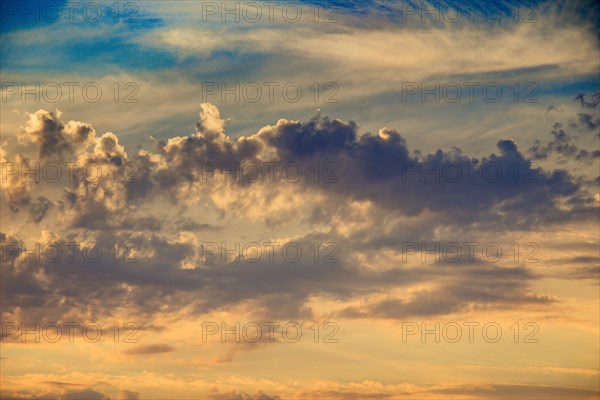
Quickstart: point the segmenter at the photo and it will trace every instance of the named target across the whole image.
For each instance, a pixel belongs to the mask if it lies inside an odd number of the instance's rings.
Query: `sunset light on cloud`
[[[600,6],[592,0],[396,1],[78,1],[11,0],[0,3],[0,164],[0,399],[158,399],[269,400],[330,399],[599,399],[600,390]]]

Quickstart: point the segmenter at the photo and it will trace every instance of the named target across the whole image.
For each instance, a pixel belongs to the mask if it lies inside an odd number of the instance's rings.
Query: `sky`
[[[8,1],[0,3],[0,398],[5,399],[211,399],[215,400],[354,399],[598,399],[600,392],[600,6],[588,0],[527,1],[207,1],[198,0],[78,1]]]

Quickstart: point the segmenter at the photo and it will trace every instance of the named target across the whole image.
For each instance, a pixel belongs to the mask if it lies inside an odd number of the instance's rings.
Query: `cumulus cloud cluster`
[[[475,223],[483,220],[508,226],[541,225],[584,217],[594,210],[595,201],[579,179],[565,170],[543,170],[534,165],[511,139],[498,141],[498,152],[482,158],[468,156],[459,148],[427,154],[411,149],[403,136],[393,129],[383,128],[376,134],[359,134],[356,123],[330,119],[319,114],[306,123],[281,119],[274,125],[265,126],[252,136],[233,138],[227,135],[218,108],[204,103],[195,133],[158,141],[153,150],[142,150],[130,157],[115,134],[108,132],[97,138],[90,124],[71,121],[64,124],[56,114],[41,110],[31,115],[21,135],[38,146],[39,162],[62,161],[76,166],[68,174],[74,178],[66,184],[63,198],[52,203],[64,215],[71,226],[97,230],[111,224],[121,224],[123,215],[160,196],[172,202],[196,204],[204,198],[211,200],[220,211],[234,213],[238,207],[246,212],[256,202],[245,203],[243,199],[228,202],[227,191],[240,190],[250,194],[253,185],[274,195],[281,193],[280,188],[290,189],[291,185],[279,185],[290,173],[289,165],[298,177],[293,181],[295,187],[318,193],[339,204],[350,200],[369,201],[387,209],[407,215],[418,215],[424,212],[451,213],[455,223]],[[6,190],[8,203],[14,213],[26,207],[38,223],[51,205],[45,197],[34,200],[32,183],[17,174],[11,174],[3,184]],[[558,127],[553,133],[555,139],[543,148],[540,143],[530,149],[534,159],[543,158],[552,152],[587,157],[596,157],[569,144],[568,135]],[[243,165],[253,165],[261,179],[240,177]],[[115,179],[115,171],[122,172],[129,169],[134,180]],[[11,162],[32,164],[32,160],[16,155]],[[274,163],[273,176],[264,177]],[[319,168],[320,178],[315,180],[314,168]],[[273,205],[266,205],[264,212],[272,212]],[[99,178],[89,180],[90,171]]]
[[[368,316],[397,319],[413,316],[441,315],[468,309],[472,304],[488,307],[553,304],[554,299],[529,288],[537,275],[524,266],[504,269],[483,260],[449,267],[425,265],[416,271],[388,260],[380,266],[363,262],[357,252],[384,249],[399,253],[403,226],[394,220],[419,219],[412,232],[412,240],[430,239],[439,228],[461,230],[468,227],[482,231],[527,230],[594,218],[598,206],[584,180],[564,170],[547,170],[535,166],[510,138],[497,142],[497,152],[482,158],[466,156],[460,148],[428,154],[410,149],[406,139],[394,129],[383,128],[376,134],[359,134],[357,124],[317,115],[306,122],[282,119],[250,136],[234,138],[225,134],[225,123],[215,105],[204,104],[194,133],[155,142],[155,148],[130,155],[111,131],[98,136],[91,125],[77,121],[63,122],[60,115],[42,110],[32,114],[20,135],[37,146],[37,157],[31,160],[20,154],[3,157],[3,162],[50,162],[69,163],[72,169],[58,184],[36,183],[12,173],[3,184],[3,213],[15,221],[24,213],[58,243],[93,240],[107,247],[116,241],[134,241],[141,251],[138,262],[124,267],[105,256],[98,264],[70,262],[65,257],[56,263],[37,263],[15,251],[5,258],[9,268],[2,268],[2,316],[27,320],[59,320],[69,316],[92,319],[130,308],[149,321],[155,312],[185,309],[197,314],[253,302],[257,316],[276,318],[307,317],[314,311],[307,305],[311,297],[330,296],[346,302],[338,315],[354,318]],[[229,262],[222,264],[200,262],[198,237],[192,232],[219,228],[182,216],[175,219],[160,216],[163,209],[187,209],[205,205],[221,218],[249,218],[255,225],[291,221],[327,227],[329,237],[347,249],[339,263],[324,266],[304,260],[290,269],[279,254],[271,263]],[[283,168],[275,168],[269,180],[232,179],[232,168],[250,162],[257,166],[294,165],[305,173],[290,182]],[[359,305],[351,302],[357,296],[368,296],[412,285],[424,285],[407,297],[371,297]],[[331,166],[335,179],[327,183],[310,173],[316,166]],[[21,232],[3,232],[3,241],[14,243],[28,239]],[[307,242],[321,240],[324,233],[308,231],[297,236]],[[133,167],[134,179],[125,179],[118,173],[121,167]],[[95,179],[90,178],[88,164],[97,166]],[[386,231],[375,233],[377,227],[387,226]]]
[[[583,112],[577,113],[577,117],[568,121],[568,127],[563,126],[560,122],[555,123],[552,132],[551,130],[552,139],[545,143],[536,138],[534,145],[527,150],[533,160],[546,159],[554,155],[568,159],[570,158],[579,161],[588,162],[600,157],[600,150],[596,149],[580,149],[576,143],[578,137],[566,132],[565,129],[569,129],[577,135],[582,135],[586,136],[593,135],[597,138],[600,137],[600,110],[598,106],[600,103],[600,93],[595,93],[589,98],[583,94],[578,95],[576,98],[580,103]]]

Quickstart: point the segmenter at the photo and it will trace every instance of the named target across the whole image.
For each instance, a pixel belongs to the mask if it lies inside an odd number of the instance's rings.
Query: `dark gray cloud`
[[[528,290],[527,285],[534,275],[530,272],[523,268],[501,268],[491,265],[479,264],[473,265],[459,266],[455,264],[441,265],[435,268],[441,276],[454,277],[447,280],[452,283],[441,282],[439,286],[433,290],[425,290],[414,293],[414,298],[409,301],[390,298],[371,305],[362,310],[354,307],[346,309],[341,315],[348,317],[403,319],[410,317],[429,317],[454,313],[466,310],[472,306],[483,309],[517,307],[532,304],[548,305],[554,302],[552,298],[535,294]]]
[[[316,203],[309,220],[327,224],[334,220],[348,221],[353,217],[350,202],[367,201],[386,215],[416,216],[427,213],[437,216],[410,231],[413,235],[429,236],[437,226],[498,231],[525,230],[598,217],[594,199],[586,192],[584,181],[565,170],[546,170],[535,166],[511,139],[497,141],[497,151],[483,158],[468,156],[459,148],[427,154],[410,149],[405,138],[393,129],[383,128],[376,134],[358,134],[357,124],[317,115],[307,122],[281,120],[251,136],[234,140],[223,132],[224,125],[215,106],[204,104],[196,132],[186,137],[176,137],[157,143],[156,148],[130,157],[115,135],[108,132],[97,138],[91,127],[81,123],[66,123],[81,134],[64,136],[88,145],[51,146],[40,140],[44,153],[53,152],[83,165],[93,163],[109,170],[135,161],[140,173],[136,182],[116,181],[110,173],[93,182],[79,176],[66,185],[64,197],[51,207],[43,200],[30,217],[39,221],[55,209],[62,243],[93,233],[106,253],[99,263],[77,262],[38,263],[28,260],[25,268],[15,268],[15,256],[6,262],[11,266],[2,269],[2,314],[5,319],[23,317],[30,321],[54,321],[70,314],[94,321],[120,307],[135,309],[141,326],[167,305],[172,309],[188,308],[200,314],[241,304],[250,299],[255,302],[257,317],[274,318],[311,317],[312,310],[305,305],[311,296],[326,295],[343,301],[417,283],[429,283],[437,289],[420,293],[409,302],[391,298],[363,309],[347,309],[343,315],[360,317],[369,314],[383,318],[447,314],[472,305],[489,309],[503,304],[515,308],[526,304],[552,305],[552,299],[529,291],[529,285],[539,278],[524,267],[506,269],[480,262],[475,264],[429,265],[413,270],[400,265],[384,270],[366,268],[347,256],[335,264],[320,264],[304,261],[291,266],[280,257],[272,263],[200,263],[194,244],[168,238],[179,229],[204,230],[213,226],[180,217],[174,219],[160,213],[168,201],[183,209],[189,197],[210,197],[216,183],[203,179],[202,172],[209,163],[219,171],[245,161],[295,163],[307,172],[315,165],[335,165],[335,183],[316,182],[308,173],[297,183],[304,192],[320,194],[326,206]],[[350,249],[398,249],[397,229],[377,234],[372,217],[367,239],[352,234],[347,240],[334,229],[331,234]],[[134,242],[142,250],[137,263],[115,264],[110,247],[116,242]],[[248,187],[268,188],[284,186],[280,172],[273,181],[229,183],[233,196]],[[35,118],[51,121],[36,135],[43,137],[61,130],[64,123],[40,110]],[[159,215],[148,215],[151,207],[159,211]],[[232,209],[246,200],[238,197]],[[197,268],[181,268],[185,261]],[[23,189],[31,199],[31,186]],[[247,207],[259,207],[246,199]],[[265,220],[274,217],[265,211]],[[317,236],[305,238],[309,243]]]
[[[206,398],[216,400],[281,400],[282,398],[276,395],[271,395],[267,394],[262,391],[259,391],[254,394],[249,394],[245,392],[241,391],[232,390],[232,391],[217,393],[212,393]]]
[[[564,170],[547,171],[536,166],[521,153],[513,140],[502,140],[497,143],[501,154],[492,154],[481,159],[465,156],[458,147],[446,152],[439,150],[432,154],[423,155],[419,150],[410,151],[404,138],[394,130],[382,129],[378,135],[366,134],[357,137],[355,124],[320,118],[305,124],[279,122],[277,126],[263,129],[258,136],[276,147],[280,159],[286,162],[297,162],[307,171],[314,162],[321,164],[334,163],[338,170],[339,182],[329,185],[313,185],[308,178],[305,183],[324,191],[334,199],[341,201],[345,198],[368,200],[406,215],[417,215],[425,210],[453,215],[455,223],[472,223],[486,221],[491,226],[498,224],[521,228],[568,220],[593,211],[591,206],[595,203],[583,192],[581,182]],[[580,205],[569,212],[556,206],[559,201],[580,200]],[[298,141],[290,138],[299,135],[307,139]],[[344,140],[324,139],[338,136]],[[314,132],[309,136],[306,131]]]
[[[62,137],[53,141],[37,140],[40,152],[78,162],[72,182],[65,182],[64,198],[56,201],[58,212],[69,216],[64,221],[72,227],[93,230],[111,230],[136,226],[150,228],[155,224],[147,215],[135,216],[136,211],[144,209],[144,205],[162,199],[183,205],[191,199],[211,198],[216,190],[223,190],[222,182],[207,171],[226,173],[244,163],[253,163],[267,172],[267,162],[299,166],[303,174],[295,184],[326,196],[334,203],[341,204],[349,200],[368,200],[391,211],[406,215],[417,215],[427,211],[438,213],[449,222],[457,224],[475,224],[485,221],[491,227],[525,229],[590,217],[595,211],[595,201],[587,191],[583,180],[564,170],[546,170],[538,167],[522,153],[513,140],[500,140],[497,144],[498,152],[482,158],[467,156],[457,147],[428,154],[410,149],[405,138],[393,129],[383,128],[376,135],[369,133],[359,135],[357,124],[318,115],[306,122],[279,120],[276,125],[263,127],[256,135],[235,139],[226,135],[218,110],[210,104],[204,104],[196,132],[186,137],[176,137],[157,143],[153,151],[142,150],[130,157],[113,133],[108,132],[97,138],[88,124],[70,121],[66,125],[73,134],[62,134],[65,124],[52,114],[41,110],[31,117],[29,131],[35,137]],[[566,132],[558,127],[553,132],[554,139],[546,144],[538,143],[528,151],[534,159],[546,158],[553,153],[586,159],[597,157],[600,153],[577,149]],[[9,198],[13,208],[28,207],[32,220],[39,222],[47,215],[51,204],[39,197],[36,203],[31,200],[31,187],[15,183]],[[285,188],[283,168],[276,168],[273,180],[230,179],[226,186],[231,190],[257,185]],[[84,170],[90,163],[102,168],[103,176],[95,181],[83,179]],[[132,172],[135,180],[114,179],[114,168]],[[235,212],[236,203],[219,212]],[[315,180],[315,165],[320,176]],[[558,204],[570,204],[567,209]]]
[[[600,103],[600,91],[590,96],[585,94],[579,94],[575,99],[585,111],[577,113],[577,117],[568,121],[569,132],[565,131],[566,128],[562,122],[556,122],[551,133],[552,139],[548,141],[543,141],[537,138],[532,146],[528,150],[528,154],[532,160],[543,160],[554,156],[559,157],[559,161],[564,162],[564,160],[572,159],[584,162],[589,162],[600,157],[600,149],[597,148],[597,144],[595,141],[592,148],[586,149],[582,149],[580,144],[577,143],[579,138],[578,133],[584,137],[593,132],[596,137],[600,137],[600,110],[598,106]]]
[[[36,262],[30,257],[21,268],[10,267],[11,259],[1,275],[2,314],[4,321],[24,320],[30,323],[56,321],[76,316],[81,320],[97,320],[111,315],[112,310],[124,307],[135,311],[135,323],[142,326],[165,309],[190,309],[193,314],[200,315],[217,310],[225,310],[248,301],[253,300],[253,319],[310,319],[313,315],[307,304],[311,297],[324,295],[343,301],[421,283],[433,285],[436,290],[420,293],[408,303],[390,299],[366,309],[343,311],[342,316],[350,317],[402,318],[408,316],[442,315],[472,306],[483,308],[506,307],[517,308],[527,304],[552,305],[553,299],[529,290],[529,285],[539,277],[525,267],[502,268],[480,260],[462,263],[429,263],[413,269],[399,263],[386,270],[366,269],[342,255],[339,263],[322,264],[305,259],[297,263],[286,262],[278,253],[273,262],[252,263],[248,261],[200,264],[194,269],[181,269],[180,263],[196,253],[193,243],[173,243],[153,235],[148,238],[133,238],[143,251],[136,264],[115,263],[109,251],[98,263],[69,262],[66,258],[56,263]],[[107,240],[100,246],[106,250],[112,243]],[[36,276],[45,276],[41,282]],[[307,237],[306,244],[314,241]]]
[[[149,345],[139,345],[125,351],[125,354],[132,355],[147,355],[156,354],[167,353],[175,351],[173,347],[167,344],[151,344]]]
[[[560,278],[567,279],[583,279],[593,281],[591,282],[595,284],[600,285],[600,266],[590,266],[586,267],[577,267],[564,273],[565,274],[560,274]]]
[[[235,146],[219,136],[192,136],[158,144],[157,154],[163,166],[157,168],[151,185],[165,193],[177,193],[178,187],[199,185],[204,195],[210,195],[210,183],[205,183],[204,169],[208,163],[215,163],[217,170],[232,169],[236,163],[253,162],[266,168],[263,160],[256,158],[260,149],[270,149],[276,153],[275,161],[282,165],[297,164],[304,173],[298,184],[325,194],[334,202],[342,202],[348,199],[369,200],[387,208],[408,215],[416,215],[426,210],[453,215],[456,223],[473,223],[487,219],[491,226],[510,226],[517,228],[564,222],[573,218],[580,218],[593,212],[594,200],[586,194],[581,181],[564,170],[547,171],[537,167],[521,153],[514,141],[502,140],[497,143],[500,154],[492,154],[481,159],[465,156],[459,148],[424,155],[418,149],[411,152],[405,139],[393,129],[382,129],[378,135],[366,134],[359,136],[356,123],[317,116],[306,123],[281,120],[274,126],[265,127],[255,136],[238,140]],[[306,172],[313,170],[316,164],[329,169],[320,173],[332,178],[332,182],[314,182],[314,176]],[[570,211],[558,206],[558,202],[571,201],[574,206]],[[242,179],[239,185],[249,185],[250,181]],[[275,182],[282,180],[280,175],[275,177]],[[227,145],[215,143],[216,138]],[[152,155],[142,154],[148,160]]]
[[[548,272],[548,275],[554,278],[565,279],[575,279],[588,280],[595,284],[600,284],[600,257],[596,256],[578,256],[576,257],[572,257],[550,260],[546,263],[560,266],[561,268],[557,271]],[[568,266],[568,269],[563,267]]]
[[[584,113],[578,113],[577,120],[569,122],[570,127],[575,128],[582,130],[593,131],[597,132],[600,125],[600,117],[595,117],[590,114]]]
[[[65,387],[80,386],[86,386],[84,385],[62,382],[56,382],[48,381],[44,383],[61,388],[57,391],[53,391],[43,394],[34,394],[26,390],[20,391],[1,391],[0,395],[2,399],[13,400],[140,400],[140,393],[127,390],[121,390],[117,397],[112,397],[92,388],[74,389],[70,389],[64,390]]]
[[[140,400],[140,396],[139,392],[137,392],[131,391],[126,389],[121,391],[120,395],[118,396],[117,400]]]
[[[40,110],[35,113],[30,115],[30,118],[22,134],[34,142],[39,146],[39,159],[61,159],[62,155],[72,151],[72,147],[64,136],[65,125],[56,114],[44,110]]]
[[[476,386],[469,386],[434,390],[435,393],[451,395],[460,395],[477,396],[478,398],[495,399],[522,399],[526,398],[533,399],[546,399],[550,400],[567,399],[593,399],[598,397],[599,393],[598,391],[583,389],[572,387],[550,386],[507,384],[492,384],[494,385]]]
[[[596,109],[600,103],[600,91],[597,92],[590,95],[585,93],[579,93],[575,98],[575,100],[579,101],[582,108],[591,109]]]
[[[33,179],[25,178],[20,175],[20,169],[33,171],[35,170],[34,161],[27,157],[21,155],[17,155],[13,164],[10,164],[1,157],[0,158],[3,164],[1,181],[0,186],[2,189],[3,199],[11,214],[18,214],[22,212],[29,217],[29,221],[38,224],[46,215],[48,211],[53,204],[50,200],[41,195],[34,199],[35,184]],[[12,168],[16,168],[17,173],[7,173]]]
[[[82,390],[71,390],[64,393],[60,398],[62,400],[110,400],[110,397],[103,394],[102,393],[92,389],[86,389]]]
[[[577,145],[574,143],[574,139],[562,129],[562,124],[556,123],[552,132],[553,139],[543,144],[540,140],[536,140],[534,145],[528,149],[528,152],[534,160],[546,159],[554,154],[565,158],[573,158],[579,161],[589,161],[600,157],[600,150],[591,150],[579,149]]]

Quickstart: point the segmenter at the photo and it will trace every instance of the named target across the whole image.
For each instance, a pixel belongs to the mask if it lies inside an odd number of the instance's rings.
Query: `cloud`
[[[561,399],[592,399],[598,396],[598,392],[596,391],[577,388],[552,386],[521,385],[501,384],[494,384],[494,385],[452,388],[436,390],[433,392],[445,395],[464,395],[466,394],[478,396],[478,398],[493,399],[521,399],[525,397],[530,398],[540,398],[556,400]]]
[[[86,80],[108,82],[100,103],[68,104],[66,98],[27,115],[19,132],[23,96],[11,94],[6,108],[19,111],[3,117],[2,132],[19,139],[2,144],[1,159],[33,170],[37,163],[78,163],[57,182],[23,180],[17,173],[1,180],[2,245],[25,243],[29,252],[2,250],[0,309],[1,320],[43,324],[54,321],[96,321],[107,327],[130,320],[139,326],[140,345],[65,343],[32,345],[6,334],[7,357],[2,357],[3,398],[91,399],[194,398],[206,393],[216,399],[260,400],[290,398],[595,398],[597,373],[583,349],[595,348],[593,295],[598,280],[597,235],[599,197],[594,169],[597,165],[598,95],[581,94],[570,105],[561,102],[597,82],[598,8],[592,1],[544,3],[540,21],[530,24],[505,11],[517,2],[505,0],[492,4],[460,3],[480,15],[500,9],[504,17],[497,23],[422,23],[418,14],[406,24],[398,12],[407,2],[304,2],[306,24],[200,24],[202,2],[143,2],[137,24],[113,23],[131,8],[104,8],[106,23],[61,24],[8,32],[2,36],[2,48],[10,53],[1,75],[9,82]],[[339,321],[342,344],[316,347],[311,339],[293,346],[244,343],[198,346],[198,324],[209,319],[216,321]],[[506,322],[507,341],[496,346],[399,346],[394,332],[406,318],[431,319],[485,319]],[[400,104],[402,83],[493,81],[510,91],[533,82],[542,103],[520,103],[528,93],[508,93],[498,104],[462,102],[421,104],[417,96]],[[224,81],[296,81],[305,89],[302,102],[200,104],[200,80]],[[403,260],[403,242],[419,243],[428,248],[453,241],[498,241],[506,252],[498,264],[478,256],[472,261]],[[305,258],[292,264],[278,252],[273,260],[254,263],[241,257],[201,257],[207,240],[233,249],[238,242],[299,242]],[[534,346],[512,345],[512,324],[539,321],[541,344]],[[101,261],[69,260],[64,250],[70,242],[97,242],[103,250]],[[339,86],[339,103],[327,103],[312,118],[304,113],[316,103],[312,83]],[[60,262],[36,261],[30,252],[37,242],[51,241],[64,248]],[[337,24],[313,23],[311,5],[339,8]],[[113,100],[124,82],[132,82],[140,94],[139,105]],[[335,243],[336,263],[314,262],[316,243]],[[524,242],[540,242],[540,263],[527,264],[518,253]],[[272,177],[253,180],[238,174],[239,165],[251,165],[264,171],[276,163]],[[116,243],[134,243],[136,263],[117,262]],[[419,384],[425,370],[453,381],[456,385]],[[292,181],[285,165],[303,173]],[[73,65],[83,66],[83,75],[73,76]],[[514,368],[515,354],[526,363]],[[408,383],[389,384],[399,375]],[[316,380],[317,375],[334,377],[334,381]],[[69,372],[81,365],[86,372]],[[468,382],[476,372],[479,382]]]
[[[5,150],[0,146],[0,163],[2,163],[2,177],[0,177],[0,187],[4,194],[6,202],[11,213],[15,214],[24,211],[29,217],[30,222],[37,223],[44,219],[46,214],[53,204],[50,200],[45,197],[40,195],[35,198],[32,195],[34,179],[24,178],[20,170],[29,171],[35,171],[35,166],[33,161],[25,156],[19,155],[15,157],[14,162],[9,162],[5,157]]]
[[[150,201],[156,194],[183,203],[196,203],[203,198],[212,199],[222,212],[235,212],[237,208],[247,211],[255,203],[238,198],[235,202],[223,201],[236,192],[249,194],[257,186],[262,194],[287,186],[278,184],[285,177],[280,169],[276,171],[275,184],[265,185],[265,178],[256,183],[248,179],[231,178],[231,171],[246,163],[251,163],[264,172],[268,170],[267,162],[299,166],[304,173],[296,185],[340,202],[345,198],[373,201],[381,206],[409,215],[417,215],[427,210],[437,212],[452,211],[457,223],[473,223],[486,217],[508,226],[533,226],[579,218],[593,211],[593,201],[577,179],[564,170],[547,171],[538,168],[520,152],[515,141],[502,140],[497,143],[500,153],[478,158],[465,156],[460,148],[427,154],[409,148],[407,141],[394,129],[382,128],[377,135],[366,133],[359,136],[357,124],[318,115],[306,123],[282,119],[251,136],[234,139],[223,133],[224,123],[214,105],[204,104],[195,134],[158,142],[154,151],[143,150],[133,157],[129,157],[115,135],[109,132],[96,139],[93,151],[79,154],[77,159],[81,166],[75,172],[81,174],[85,166],[93,163],[102,167],[103,179],[91,183],[81,178],[68,186],[63,202],[68,219],[74,226],[90,229],[120,225],[124,208],[138,208],[142,201]],[[136,166],[137,182],[121,182],[111,178],[110,170],[133,162]],[[317,162],[323,168],[330,168],[334,179],[331,185],[315,182],[309,172]],[[563,131],[556,131],[557,145],[552,145],[551,150],[533,150],[540,158],[552,150],[570,154],[571,147],[561,144],[568,140]],[[570,210],[557,205],[565,202],[573,204]],[[534,201],[538,205],[532,213],[531,205]],[[272,210],[266,209],[262,213],[273,215]]]
[[[527,150],[533,160],[546,159],[553,155],[557,155],[563,158],[570,158],[578,161],[589,162],[600,157],[600,150],[592,150],[580,149],[576,143],[577,138],[564,131],[562,122],[555,123],[551,134],[554,138],[546,143],[543,143],[537,138],[534,145]],[[576,120],[570,119],[568,123],[569,128],[584,134],[592,133],[596,133],[596,136],[600,135],[598,129],[600,126],[600,115],[597,107],[599,103],[600,94],[596,93],[591,96],[592,100],[588,102],[583,93],[575,98],[580,100],[582,108],[594,109],[593,114],[585,113],[578,113]]]
[[[28,390],[16,391],[2,391],[1,395],[3,399],[18,400],[49,400],[53,399],[60,400],[139,400],[140,396],[138,392],[127,390],[122,390],[115,396],[108,395],[92,388],[74,389],[65,389],[65,387],[78,386],[85,386],[85,385],[63,382],[50,382],[39,382],[43,385],[59,386],[59,390],[51,389],[42,394],[34,394]],[[40,392],[40,387],[38,387],[38,393]]]
[[[147,355],[154,354],[167,353],[175,351],[173,347],[167,344],[151,344],[149,345],[142,345],[126,350],[124,354],[133,355]]]
[[[224,132],[226,125],[215,105],[203,104],[195,133],[157,142],[155,148],[130,155],[113,132],[92,136],[93,127],[80,123],[88,134],[78,145],[66,134],[66,146],[47,146],[45,141],[35,141],[37,148],[45,147],[44,156],[52,154],[79,162],[73,181],[64,180],[63,197],[33,206],[35,221],[61,221],[51,228],[59,244],[98,242],[106,253],[99,263],[69,262],[65,257],[58,263],[34,263],[31,256],[22,263],[15,252],[2,272],[2,300],[4,316],[32,321],[57,320],[69,315],[93,320],[121,307],[133,307],[142,322],[166,308],[200,314],[254,301],[256,315],[268,318],[309,317],[313,311],[306,305],[310,296],[330,296],[346,301],[357,295],[368,296],[390,289],[426,283],[435,289],[416,292],[412,298],[388,298],[368,302],[364,308],[348,305],[343,315],[359,317],[371,314],[383,318],[401,318],[408,315],[440,315],[463,310],[473,304],[488,309],[504,303],[516,308],[529,304],[550,305],[554,300],[528,288],[539,277],[524,267],[506,269],[481,262],[458,264],[442,269],[429,266],[416,270],[394,265],[394,259],[361,262],[354,252],[383,250],[399,255],[404,225],[389,221],[415,219],[411,233],[421,241],[439,230],[493,232],[527,231],[595,218],[598,209],[583,180],[564,170],[548,170],[534,166],[511,138],[497,141],[497,152],[481,158],[466,155],[458,148],[426,154],[410,147],[404,136],[387,126],[375,134],[358,132],[358,124],[318,115],[306,122],[282,119],[246,137],[232,138]],[[271,263],[201,261],[199,244],[207,228],[212,235],[230,235],[244,226],[238,220],[245,218],[281,227],[290,221],[327,227],[329,234],[298,233],[295,238],[309,244],[327,237],[350,250],[337,263],[324,266],[305,259],[292,268],[279,254]],[[294,183],[286,181],[282,168],[277,169],[270,180],[223,179],[233,167],[246,161],[264,167],[269,163],[295,164],[306,173]],[[133,241],[140,250],[138,261],[124,267],[112,259],[111,245]],[[220,230],[211,230],[214,224],[189,222],[180,213],[201,204],[219,221]],[[18,182],[5,195],[18,205],[21,194],[30,199],[45,187]],[[135,162],[138,174],[134,183],[114,178],[114,168]],[[101,178],[93,180],[82,178],[84,167],[93,164],[102,169]],[[61,134],[62,120],[41,111],[37,114],[51,119],[50,133]],[[27,236],[6,233],[6,241],[27,241]],[[321,169],[318,181],[312,173],[316,165],[336,167],[330,171]],[[328,184],[322,180],[333,170],[335,180]],[[206,165],[212,166],[211,175],[206,177]],[[184,226],[200,232],[181,231]],[[463,175],[459,181],[447,177]]]
[[[65,392],[61,397],[60,395],[60,400],[110,400],[110,397],[106,396],[99,392],[92,389],[85,389],[83,390],[73,390]]]
[[[376,24],[370,24],[358,17],[342,18],[338,24],[259,24],[251,30],[243,28],[243,24],[214,24],[208,28],[199,28],[193,23],[162,27],[146,33],[138,41],[151,48],[165,49],[187,60],[212,60],[220,51],[241,54],[258,54],[283,60],[294,56],[295,63],[312,69],[317,63],[319,74],[342,77],[353,84],[369,82],[364,88],[371,93],[382,93],[399,86],[401,81],[414,81],[443,76],[487,74],[540,68],[543,78],[594,73],[596,65],[589,56],[596,51],[594,32],[580,27],[591,25],[591,21],[581,17],[574,6],[565,2],[560,6],[550,7],[533,23],[472,23],[467,16],[457,23],[421,23],[418,15],[403,21],[402,15],[388,13],[388,24],[378,17]],[[402,6],[390,4],[389,7],[399,10]],[[477,10],[478,16],[490,10]],[[303,37],[303,41],[294,41],[294,37]],[[579,24],[577,30],[572,24]]]
[[[276,125],[263,128],[257,136],[276,149],[280,162],[296,162],[307,170],[316,161],[323,165],[333,163],[338,169],[339,182],[330,186],[332,190],[328,194],[333,198],[345,196],[350,198],[373,201],[379,205],[409,215],[417,215],[425,211],[444,213],[451,211],[457,223],[472,223],[485,220],[516,227],[522,221],[534,226],[556,218],[556,222],[564,218],[569,219],[584,209],[567,212],[556,207],[560,199],[585,198],[581,184],[565,170],[547,171],[538,168],[520,152],[514,141],[502,140],[498,142],[499,155],[494,154],[480,159],[465,156],[458,147],[447,153],[439,149],[436,153],[424,155],[418,150],[411,151],[403,137],[395,131],[384,128],[376,136],[368,133],[358,136],[354,122],[347,123],[318,116],[306,124],[281,119]],[[443,173],[451,169],[457,174],[445,179]],[[488,173],[493,170],[498,172],[492,178]],[[532,210],[533,202],[538,206]]]
[[[140,400],[140,396],[139,392],[136,392],[128,390],[122,390],[116,398],[115,400]]]
[[[354,318],[381,318],[402,320],[409,317],[430,317],[451,314],[466,311],[473,306],[484,309],[504,308],[508,306],[519,307],[530,305],[551,305],[555,301],[547,296],[542,296],[529,292],[527,287],[528,281],[533,280],[534,274],[522,268],[501,268],[491,265],[482,265],[477,263],[473,265],[460,265],[454,264],[446,266],[450,271],[437,266],[438,279],[429,277],[428,283],[434,283],[439,282],[434,289],[414,291],[404,299],[397,299],[392,296],[370,303],[365,303],[362,308],[350,307],[341,312],[342,316]],[[450,283],[445,283],[445,279],[451,276]],[[433,267],[429,272],[433,275]]]
[[[281,400],[281,397],[277,396],[278,395],[272,396],[267,394],[261,391],[259,391],[254,394],[247,394],[249,393],[233,390],[232,391],[220,393],[214,393],[209,395],[209,399],[220,400]]]
[[[29,114],[29,119],[22,133],[25,138],[30,140],[39,146],[39,159],[61,159],[62,153],[67,153],[72,150],[71,146],[64,136],[63,133],[65,127],[63,123],[60,119],[60,114],[56,114],[44,110],[40,110],[32,114]]]
[[[2,270],[2,310],[4,319],[25,321],[29,324],[72,319],[80,321],[108,318],[114,311],[124,307],[135,311],[137,325],[141,325],[166,312],[180,312],[190,317],[246,304],[249,317],[268,320],[309,319],[315,315],[308,300],[320,296],[336,298],[343,307],[357,298],[364,298],[363,307],[352,305],[340,308],[339,317],[362,318],[401,319],[408,316],[442,315],[463,311],[471,307],[486,309],[509,307],[516,309],[530,305],[550,308],[556,299],[535,292],[530,287],[540,277],[525,267],[506,268],[482,261],[451,263],[428,263],[415,268],[384,257],[357,263],[350,254],[331,264],[314,263],[311,256],[291,265],[277,253],[273,262],[252,263],[245,260],[202,264],[191,241],[168,241],[155,236],[133,238],[145,250],[135,264],[114,263],[111,255],[95,263],[61,261],[57,263],[35,263],[31,256],[22,265],[13,259],[12,266]],[[174,350],[167,345],[133,348],[130,354],[145,354]],[[410,289],[413,293],[402,300],[392,294],[382,299],[381,294],[400,288]],[[181,268],[182,262],[189,259],[194,268]],[[427,285],[431,290],[414,291],[420,285]],[[311,244],[316,239],[308,237],[300,241]],[[366,268],[371,262],[378,268]]]

